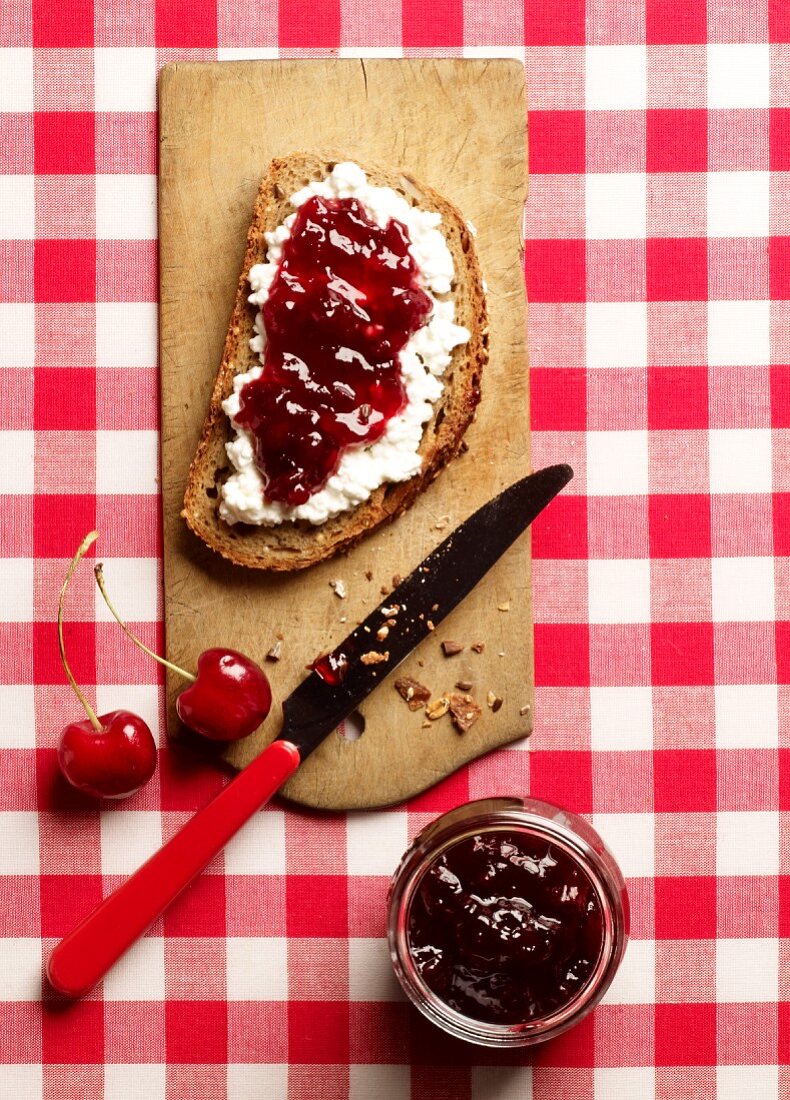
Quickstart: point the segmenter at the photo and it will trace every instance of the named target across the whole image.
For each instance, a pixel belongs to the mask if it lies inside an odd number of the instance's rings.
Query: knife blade
[[[554,465],[521,479],[477,510],[418,565],[373,612],[330,653],[315,662],[311,673],[291,694],[283,705],[284,723],[278,738],[297,745],[302,761],[344,719],[354,711],[363,699],[453,610],[574,475],[569,465]],[[384,642],[375,637],[382,624],[394,621]],[[364,663],[362,658],[372,654],[376,663]]]
[[[152,856],[55,947],[46,965],[51,986],[72,999],[86,994],[253,815],[272,797],[320,742],[431,631],[427,621],[441,622],[573,476],[569,466],[552,466],[521,480],[477,511],[442,542],[360,626],[315,666],[313,671],[285,701],[283,727],[279,736]],[[386,657],[373,666],[362,660],[365,653],[374,649],[375,628],[394,617],[396,623],[385,648],[376,639],[378,651]],[[398,604],[397,614],[385,613]]]

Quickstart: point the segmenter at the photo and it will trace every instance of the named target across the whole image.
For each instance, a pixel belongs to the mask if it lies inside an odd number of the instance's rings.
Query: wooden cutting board
[[[529,470],[529,410],[521,229],[526,186],[524,69],[512,60],[326,60],[171,64],[160,77],[160,336],[166,642],[169,659],[193,669],[199,652],[210,645],[229,644],[265,664],[276,700],[283,700],[302,678],[311,659],[335,646],[382,599],[380,590],[396,573],[404,576],[456,525],[492,496]],[[340,558],[292,575],[267,575],[228,564],[191,535],[179,515],[187,474],[222,351],[255,194],[270,158],[297,150],[322,151],[402,167],[451,198],[475,226],[490,310],[491,360],[484,374],[478,418],[466,435],[470,450],[452,464],[405,515]],[[525,535],[457,610],[361,706],[365,732],[356,741],[331,734],[284,788],[285,797],[310,806],[337,809],[393,804],[431,785],[474,757],[531,732],[532,656],[529,539]],[[397,675],[413,675],[439,696],[459,679],[471,679],[484,714],[467,734],[460,736],[447,716],[423,729],[424,711],[411,712],[392,687]],[[226,760],[242,767],[278,732],[278,706],[259,732],[230,748]],[[439,648],[442,638],[465,643],[464,653],[447,659]],[[178,733],[173,704],[180,682],[168,681],[169,729]],[[283,654],[278,664],[263,660],[279,633]],[[505,701],[496,714],[485,705],[489,690]],[[348,596],[341,601],[328,582],[340,578]],[[482,655],[468,648],[477,640],[486,643]]]

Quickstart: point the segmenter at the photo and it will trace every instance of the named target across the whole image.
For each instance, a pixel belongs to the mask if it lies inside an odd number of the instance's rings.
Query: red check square
[[[225,1002],[167,1000],[165,1004],[166,1052],[168,1062],[184,1064],[196,1063],[209,1065],[226,1063],[227,1059],[227,1006]]]
[[[94,44],[94,0],[58,0],[57,4],[49,0],[32,0],[33,46],[39,48],[70,48],[89,47]]]
[[[35,294],[37,302],[93,302],[96,295],[96,259],[95,242],[91,240],[44,239],[36,242],[34,264]]]
[[[225,881],[222,875],[209,873],[199,876],[188,889],[181,894],[165,913],[163,920],[165,936],[205,937],[212,936],[223,937],[226,933]]]
[[[585,559],[587,555],[587,500],[585,496],[559,495],[551,504],[535,521],[532,527],[532,550],[534,558],[559,559]]]
[[[533,0],[524,6],[524,42],[527,47],[544,46],[558,47],[567,46],[584,46],[586,38],[585,0]]]
[[[655,494],[649,498],[650,555],[655,558],[690,558],[709,557],[711,552],[711,520],[710,497],[700,494]]]
[[[588,684],[590,676],[590,648],[589,629],[586,624],[535,624],[535,686],[578,686]]]
[[[531,373],[531,416],[533,431],[551,430],[584,431],[586,426],[586,376],[584,371],[576,368],[554,368],[550,369],[533,369]]]
[[[650,630],[651,642],[652,681],[655,686],[685,685],[710,685],[714,683],[713,628],[711,623],[653,623]]]
[[[772,171],[785,171],[790,170],[790,107],[772,107],[769,111],[769,166]],[[790,7],[782,5],[786,12],[790,12]],[[788,24],[790,27],[790,15],[788,15]]]
[[[784,365],[770,367],[771,422],[772,428],[785,428],[790,427],[790,366]]]
[[[703,172],[707,170],[708,119],[706,110],[698,108],[676,108],[672,109],[649,109],[646,113],[646,166],[648,172]]]
[[[69,559],[86,533],[95,527],[96,517],[95,496],[90,494],[81,495],[69,494],[36,494],[33,499],[34,543],[34,553],[37,558],[60,558]]]
[[[672,0],[646,0],[645,10],[646,24],[646,40],[649,45],[704,44],[707,40],[707,0],[689,0],[680,7]]]
[[[589,752],[535,751],[530,755],[530,794],[561,806],[566,806],[578,813],[591,813],[593,808],[591,756]]]
[[[580,239],[532,239],[526,242],[526,280],[529,300],[539,302],[581,302],[585,300],[586,273],[585,241]]]
[[[674,876],[670,877],[657,877],[655,881],[655,939],[680,940],[715,939],[717,927],[717,895],[716,878],[712,876]]]
[[[291,1063],[306,1065],[343,1064],[348,1062],[349,1040],[349,1003],[311,1001],[305,1002],[291,1001],[288,1006],[289,1059]]]
[[[769,273],[770,295],[771,299],[790,299],[790,237],[771,237],[768,242],[769,256]]]
[[[165,48],[196,49],[217,47],[217,0],[160,0],[156,0],[156,46]]]
[[[93,112],[79,112],[75,111],[55,112],[40,111],[35,113],[34,132],[34,162],[36,174],[53,175],[91,175],[95,170],[94,124],[95,116]],[[57,7],[53,6],[53,11],[58,11]]]
[[[70,874],[56,875],[42,874],[40,878],[41,904],[41,931],[43,937],[60,938],[66,934],[101,902],[103,893],[102,878],[99,874],[92,875]]]
[[[707,240],[700,238],[649,238],[646,243],[647,298],[652,301],[704,301],[708,296]]]
[[[564,111],[532,111],[529,115],[530,174],[558,174],[565,173],[580,174],[584,172],[585,162],[585,115],[583,111],[568,110]]]
[[[467,768],[461,768],[420,794],[409,800],[408,809],[413,814],[427,814],[434,815],[443,813],[469,800],[469,777]]]
[[[655,1050],[656,1066],[715,1066],[717,1061],[716,1026],[716,1005],[703,1004],[656,1004],[655,1035]]]
[[[439,0],[431,5],[431,16],[427,20],[425,5],[418,0],[402,0],[402,39],[404,47],[415,48],[452,47],[461,45],[463,41],[463,0]],[[298,48],[312,45],[331,46],[340,42],[340,4],[316,5],[309,0],[280,0],[281,13],[279,39],[279,44]]]
[[[286,903],[288,936],[296,938],[304,937],[315,938],[344,937],[348,935],[348,879],[343,875],[302,875],[288,873],[286,884]]]
[[[36,430],[91,430],[96,428],[96,371],[88,368],[42,367],[35,370],[34,426]]]
[[[705,366],[682,366],[670,367],[661,366],[648,368],[647,382],[648,386],[648,426],[649,430],[704,429],[709,428],[708,383],[708,372]]]
[[[74,677],[83,688],[96,682],[95,647],[95,632],[93,623],[72,621],[64,623],[64,639]],[[36,684],[63,684],[64,674],[59,655],[56,622],[47,622],[34,622],[33,627],[33,667]]]
[[[104,1007],[101,1001],[83,1000],[66,1002],[52,1001],[42,1007],[41,1019],[42,1059],[45,1065],[89,1065],[102,1063],[104,1052]],[[74,1082],[74,1073],[68,1075],[68,1080]]]
[[[657,749],[652,756],[652,768],[654,772],[654,793],[656,813],[678,814],[691,812],[698,813],[716,810],[716,749]]]

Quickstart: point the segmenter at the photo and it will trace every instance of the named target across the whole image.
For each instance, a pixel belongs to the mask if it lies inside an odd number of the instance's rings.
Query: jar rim
[[[627,941],[627,914],[623,908],[624,883],[616,864],[595,831],[586,826],[591,838],[581,836],[564,821],[530,812],[522,800],[501,800],[500,809],[492,809],[492,800],[480,800],[480,813],[474,813],[474,801],[431,822],[417,837],[394,876],[390,896],[389,947],[394,970],[407,996],[425,1016],[449,1033],[475,1043],[494,1047],[526,1045],[552,1038],[575,1024],[600,1001],[614,977]],[[472,1018],[452,1008],[427,985],[414,963],[409,944],[408,923],[411,906],[425,874],[441,855],[462,841],[480,833],[519,831],[547,839],[581,867],[599,899],[603,920],[603,936],[595,968],[585,984],[568,1003],[553,1012],[533,1020],[514,1023],[495,1023]],[[588,840],[596,838],[608,859],[604,859]],[[532,800],[536,806],[557,812],[558,807]],[[462,821],[456,815],[462,810],[469,811]]]

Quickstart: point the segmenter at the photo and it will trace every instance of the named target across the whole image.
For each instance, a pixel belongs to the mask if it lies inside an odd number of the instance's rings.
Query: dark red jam
[[[599,896],[584,869],[561,849],[531,832],[488,832],[458,842],[439,857],[422,877],[410,907],[408,919],[409,951],[424,982],[445,1003],[468,1018],[496,1024],[515,1024],[541,1019],[562,1009],[578,996],[594,972],[604,943],[604,924]]]
[[[398,355],[412,334],[425,323],[432,303],[421,287],[406,227],[394,219],[383,229],[373,223],[358,200],[313,197],[299,208],[289,237],[284,244],[281,262],[262,311],[267,339],[262,377],[242,388],[237,422],[253,434],[256,464],[265,478],[265,498],[297,506],[323,487],[338,465],[343,451],[351,445],[370,444],[382,435],[388,422],[406,403]]]

